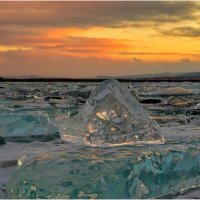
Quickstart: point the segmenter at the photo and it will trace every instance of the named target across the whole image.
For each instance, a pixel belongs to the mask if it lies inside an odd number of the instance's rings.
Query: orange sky
[[[162,1],[142,2],[137,1],[129,2],[115,2],[110,2],[0,2],[0,76],[17,76],[34,75],[58,77],[91,77],[103,75],[128,75],[154,73],[169,72],[181,72],[200,71],[200,2],[183,2]]]

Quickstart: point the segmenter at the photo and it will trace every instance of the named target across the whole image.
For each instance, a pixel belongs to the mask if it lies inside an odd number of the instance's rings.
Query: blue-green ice
[[[200,179],[200,83],[192,83],[187,82],[179,83],[171,82],[155,83],[151,82],[135,83],[122,83],[123,87],[127,87],[133,98],[137,100],[136,107],[140,110],[134,113],[144,115],[141,119],[145,118],[146,128],[132,126],[128,135],[123,136],[126,132],[126,126],[119,121],[125,118],[113,112],[99,115],[103,105],[108,109],[113,110],[116,98],[106,98],[106,102],[99,107],[95,107],[95,117],[102,123],[99,129],[92,128],[93,139],[89,134],[88,124],[94,115],[87,115],[86,120],[82,123],[75,123],[80,120],[80,116],[86,117],[85,112],[91,104],[91,99],[95,96],[93,92],[99,83],[83,83],[1,83],[0,92],[0,197],[5,198],[177,198],[194,191],[199,191]],[[151,144],[138,142],[138,138],[134,137],[138,130],[146,138],[146,130],[155,131],[148,139],[155,138],[159,141]],[[124,110],[124,106],[116,106],[120,109]],[[132,123],[125,121],[127,126]],[[105,134],[100,133],[103,128]],[[123,141],[124,145],[120,145],[120,141]],[[123,104],[127,106],[127,101]],[[119,131],[123,129],[123,134]],[[139,138],[142,142],[143,137]]]

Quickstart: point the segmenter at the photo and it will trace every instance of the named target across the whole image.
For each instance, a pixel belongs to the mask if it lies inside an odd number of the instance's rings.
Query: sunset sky
[[[164,1],[140,2],[134,1],[130,2],[94,2],[0,2],[0,76],[19,76],[34,75],[56,77],[92,77],[104,75],[126,75],[145,74],[167,72],[185,72],[200,71],[200,2],[195,2],[188,1],[180,2]]]

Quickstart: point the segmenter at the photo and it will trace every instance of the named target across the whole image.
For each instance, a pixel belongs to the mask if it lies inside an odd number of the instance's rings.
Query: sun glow
[[[53,65],[69,68],[73,65],[79,72],[80,68],[85,75],[85,67],[79,67],[83,65],[89,68],[88,74],[106,74],[109,70],[114,73],[117,68],[119,73],[135,73],[135,68],[138,73],[146,73],[146,70],[158,70],[153,66],[158,65],[163,69],[161,71],[168,71],[167,65],[173,65],[172,70],[177,71],[188,68],[192,65],[194,70],[198,68],[200,60],[200,2],[170,2],[166,1],[164,2],[149,2],[148,11],[145,2],[76,2],[53,2],[49,3],[45,2],[23,2],[11,4],[4,2],[0,2],[0,59],[1,69],[6,75],[8,67],[11,72],[13,67],[17,63],[25,68],[34,72],[36,68],[34,66],[27,68],[26,62],[41,65],[46,71],[54,73]],[[96,70],[96,62],[100,65],[109,65],[104,71]],[[65,71],[68,73],[71,69]]]

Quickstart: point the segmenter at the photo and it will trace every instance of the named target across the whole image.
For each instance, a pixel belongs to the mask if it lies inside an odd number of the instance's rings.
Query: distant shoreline
[[[104,78],[100,79],[90,78],[92,79],[86,78],[48,78],[0,78],[0,82],[101,82],[108,79]],[[186,77],[182,78],[162,77],[157,78],[137,78],[131,79],[119,78],[115,78],[121,82],[187,82],[200,82],[200,78],[194,78]]]

